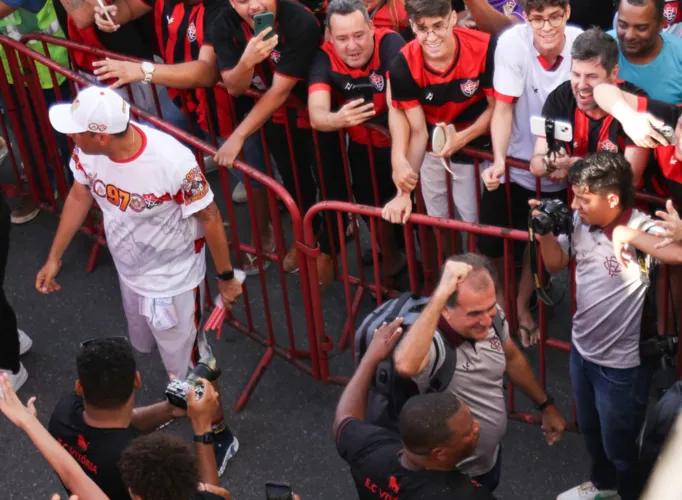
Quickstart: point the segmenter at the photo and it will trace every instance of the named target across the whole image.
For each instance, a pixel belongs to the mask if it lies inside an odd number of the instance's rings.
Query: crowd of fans
[[[640,353],[641,338],[665,334],[669,315],[676,316],[665,295],[649,309],[650,290],[669,290],[676,306],[682,293],[682,225],[675,205],[682,202],[682,6],[675,0],[570,1],[566,0],[114,0],[8,0],[0,3],[0,32],[15,38],[36,31],[145,60],[141,63],[74,52],[70,64],[94,84],[73,96],[67,80],[36,67],[60,153],[73,180],[51,249],[35,281],[38,293],[59,292],[56,279],[64,253],[96,201],[101,210],[108,245],[117,269],[129,336],[88,340],[80,346],[75,389],[60,400],[46,430],[36,418],[32,400],[25,407],[15,395],[29,376],[19,358],[32,346],[0,287],[0,411],[27,433],[59,475],[67,491],[82,498],[141,499],[231,498],[219,480],[240,445],[226,423],[215,380],[198,379],[203,395],[188,385],[185,410],[169,400],[142,409],[133,405],[141,381],[132,352],[158,349],[168,375],[180,381],[212,351],[201,328],[207,246],[215,264],[221,307],[229,310],[241,294],[242,281],[233,268],[227,236],[210,185],[191,152],[171,135],[132,120],[128,96],[141,108],[154,113],[153,82],[165,121],[217,144],[216,164],[231,169],[238,158],[264,173],[271,164],[304,213],[319,200],[348,200],[343,158],[347,155],[354,202],[382,208],[380,251],[387,277],[398,276],[406,267],[403,225],[415,208],[417,190],[429,216],[450,218],[451,203],[460,221],[526,230],[550,198],[571,206],[567,230],[535,234],[543,264],[551,274],[575,264],[576,309],[573,315],[570,372],[578,424],[592,463],[588,481],[559,495],[558,500],[638,499],[646,479],[639,476],[635,442],[645,416],[656,361]],[[514,256],[521,270],[515,311],[505,311],[504,289],[496,277],[505,275],[504,243],[500,237],[480,236],[476,254],[461,254],[461,236],[441,242],[447,259],[431,298],[413,319],[388,317],[376,330],[338,404],[333,428],[339,454],[348,462],[360,499],[491,498],[501,480],[502,444],[506,431],[505,376],[542,412],[542,431],[549,446],[562,439],[566,423],[552,396],[544,391],[514,338],[527,348],[539,342],[539,329],[531,308],[536,286],[527,244],[515,241]],[[376,373],[386,360],[415,389],[391,429],[374,422],[367,408]],[[266,186],[252,181],[253,239],[266,254],[276,249]],[[0,284],[4,281],[11,225],[29,222],[40,210],[28,196],[11,212],[0,192]],[[320,253],[316,263],[322,291],[334,280],[333,242],[344,239],[320,217],[314,225]],[[193,425],[195,449],[154,429],[185,415]],[[669,199],[659,212],[635,199],[636,189]],[[243,272],[255,275],[270,264],[259,255],[246,254]],[[492,152],[493,161],[478,163],[461,151],[467,146]],[[293,244],[282,262],[287,273],[298,271],[298,252]],[[48,56],[68,66],[69,52],[52,44]],[[42,196],[54,198],[56,164],[47,163],[51,189]],[[244,202],[247,190],[239,183],[232,199]],[[527,162],[528,169],[505,166],[510,158]],[[554,127],[569,130],[570,138],[557,140]],[[434,387],[445,369],[451,370],[447,383]],[[655,273],[659,263],[671,264],[667,273]],[[391,137],[368,125],[388,128]],[[27,135],[27,122],[14,135]]]

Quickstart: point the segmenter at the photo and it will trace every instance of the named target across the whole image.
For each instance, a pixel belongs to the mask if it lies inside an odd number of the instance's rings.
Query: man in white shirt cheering
[[[213,199],[213,194],[191,151],[174,138],[160,131],[130,121],[130,105],[114,92],[106,88],[90,87],[80,92],[72,104],[62,104],[52,107],[49,114],[52,126],[59,132],[67,134],[76,144],[70,165],[75,181],[64,206],[58,229],[45,265],[38,274],[35,288],[44,295],[61,289],[55,280],[65,250],[84,221],[95,199],[101,208],[108,245],[118,273],[131,344],[140,352],[149,352],[158,347],[167,372],[181,380],[200,358],[212,352],[200,327],[202,312],[202,283],[206,277],[205,242],[210,250],[218,273],[218,286],[224,305],[228,309],[241,293],[241,284],[235,279],[221,215]],[[237,451],[238,443],[226,425],[221,411],[214,422],[216,461],[221,475],[228,461]]]

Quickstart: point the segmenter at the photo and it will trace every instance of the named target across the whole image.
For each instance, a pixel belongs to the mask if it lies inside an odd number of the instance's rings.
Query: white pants
[[[446,159],[449,168],[455,174],[454,176],[445,169],[440,158],[436,158],[426,153],[420,172],[422,193],[428,215],[438,217],[449,218],[448,190],[447,185],[449,179],[452,183],[452,194],[455,207],[462,221],[467,222],[478,222],[478,218],[476,182],[482,187],[480,172],[486,168],[486,162],[479,162],[479,169],[475,165],[454,163]]]
[[[184,380],[190,368],[196,365],[200,358],[212,354],[204,332],[201,327],[204,293],[203,283],[194,289],[167,299],[152,299],[140,296],[119,279],[123,305],[128,324],[130,342],[135,349],[143,353],[149,353],[158,348],[167,373],[179,379]]]

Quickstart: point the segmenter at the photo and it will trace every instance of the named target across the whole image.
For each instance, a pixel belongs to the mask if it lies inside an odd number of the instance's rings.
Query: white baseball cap
[[[88,132],[114,134],[122,132],[127,128],[130,118],[130,105],[111,89],[93,86],[80,91],[73,103],[69,104],[60,104],[52,106],[49,110],[49,119],[54,129],[60,133],[69,134]]]

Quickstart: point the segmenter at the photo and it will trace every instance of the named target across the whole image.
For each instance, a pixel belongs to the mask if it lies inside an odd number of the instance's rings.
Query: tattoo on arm
[[[206,208],[196,213],[195,215],[199,220],[203,224],[207,224],[221,217],[219,210],[215,202],[211,202]]]

